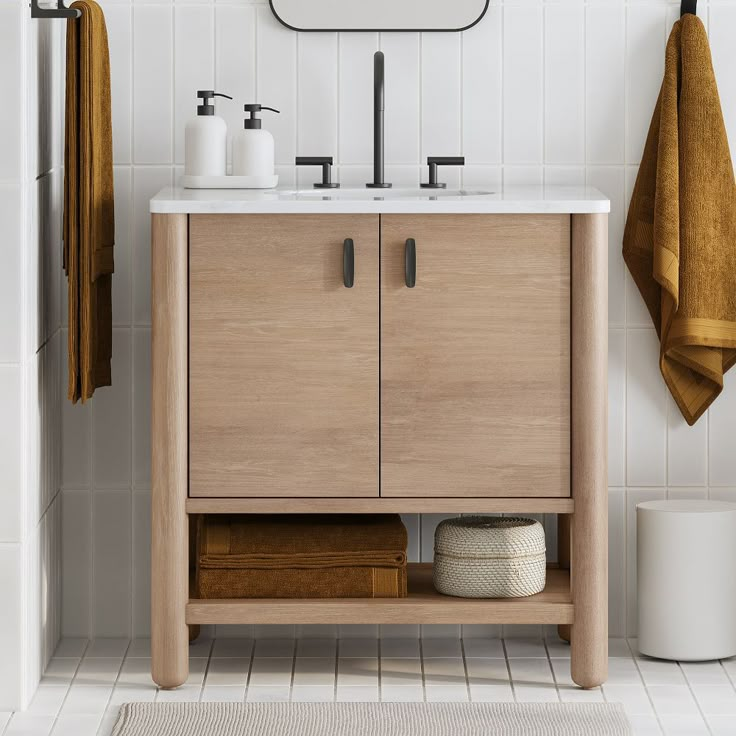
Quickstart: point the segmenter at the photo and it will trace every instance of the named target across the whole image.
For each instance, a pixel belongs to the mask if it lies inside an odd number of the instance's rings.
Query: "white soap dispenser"
[[[265,177],[274,177],[274,139],[269,131],[262,129],[262,121],[257,117],[257,113],[263,110],[268,110],[279,113],[276,109],[258,104],[245,104],[244,111],[250,113],[250,118],[244,119],[244,128],[233,135],[232,154],[232,173],[236,176]]]
[[[218,93],[212,90],[198,90],[197,97],[202,99],[202,104],[197,106],[197,116],[189,120],[185,127],[185,176],[226,176],[227,142],[227,125],[221,117],[215,115],[214,105],[210,100],[217,96],[232,99],[229,95]]]

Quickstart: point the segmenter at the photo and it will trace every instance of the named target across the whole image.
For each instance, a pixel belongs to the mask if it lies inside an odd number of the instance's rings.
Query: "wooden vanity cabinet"
[[[425,214],[397,214],[395,202],[372,204],[372,214],[302,214],[311,203],[277,203],[278,214],[250,214],[259,203],[233,201],[243,214],[204,214],[199,199],[191,196],[192,213],[186,193],[176,192],[152,222],[152,675],[161,687],[178,687],[188,676],[188,627],[203,624],[432,624],[556,624],[571,643],[571,678],[584,688],[600,685],[607,676],[607,200],[596,193],[567,210],[567,199],[503,202],[503,214],[461,214],[439,201]],[[558,513],[558,565],[548,569],[545,591],[523,599],[471,600],[439,595],[432,586],[431,564],[409,564],[407,598],[358,600],[199,600],[189,594],[189,515],[232,513],[318,513]],[[354,255],[353,286],[345,274]]]

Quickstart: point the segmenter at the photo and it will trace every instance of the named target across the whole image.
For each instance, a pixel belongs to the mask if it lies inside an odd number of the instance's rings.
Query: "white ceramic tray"
[[[266,176],[204,176],[182,175],[180,183],[182,187],[188,189],[266,189],[275,188],[278,184],[278,175]]]

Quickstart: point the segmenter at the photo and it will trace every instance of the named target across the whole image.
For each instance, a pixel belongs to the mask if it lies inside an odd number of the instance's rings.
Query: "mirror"
[[[271,9],[278,20],[284,25],[296,31],[462,31],[479,22],[487,10],[489,0],[270,0]]]

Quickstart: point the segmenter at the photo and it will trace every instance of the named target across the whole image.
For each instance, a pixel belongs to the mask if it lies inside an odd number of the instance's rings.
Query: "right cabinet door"
[[[562,497],[570,495],[570,221],[567,215],[390,215],[381,217],[381,495],[393,497]]]

